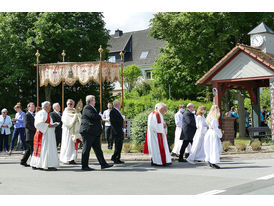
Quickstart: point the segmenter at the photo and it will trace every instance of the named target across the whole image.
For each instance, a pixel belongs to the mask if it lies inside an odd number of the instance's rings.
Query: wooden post
[[[64,79],[62,79],[62,114],[64,110]],[[62,54],[61,54],[63,58],[63,62],[65,62],[65,58],[66,54],[64,50],[63,50]]]
[[[38,49],[36,53],[37,54],[35,54],[37,62],[36,65],[37,80],[37,106],[36,104],[38,110],[39,108],[39,58],[40,54]]]
[[[271,114],[271,125],[270,123],[271,127],[272,143],[273,146],[274,142],[274,79],[269,79],[270,94],[270,98]]]

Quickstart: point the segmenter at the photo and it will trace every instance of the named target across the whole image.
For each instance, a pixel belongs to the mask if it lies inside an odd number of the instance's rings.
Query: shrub
[[[142,81],[138,81],[136,84],[135,89],[139,95],[139,96],[143,96],[149,94],[149,93],[151,89],[151,87],[148,81],[150,80],[144,80]]]
[[[261,145],[262,145],[260,141],[256,140],[251,143],[251,147],[253,151],[257,151],[261,150]]]
[[[229,141],[224,141],[223,143],[222,141],[222,146],[224,151],[226,152],[229,151],[230,147],[231,149],[232,143]]]
[[[136,147],[137,151],[141,153],[145,152],[144,151],[144,144],[137,144]]]
[[[125,153],[130,153],[130,152],[132,148],[132,144],[130,143],[124,143],[123,145],[123,149]]]
[[[148,116],[150,112],[148,110],[137,115],[136,116],[133,120],[132,123],[132,137],[133,141],[136,145],[140,144],[144,144],[146,135],[147,123]],[[168,144],[171,145],[174,141],[175,131],[175,127],[174,112],[168,111],[164,116],[165,121],[168,127],[168,136],[167,134],[168,140]]]
[[[236,147],[238,151],[245,151],[246,149],[246,144],[245,144],[241,142],[240,142],[236,144]]]

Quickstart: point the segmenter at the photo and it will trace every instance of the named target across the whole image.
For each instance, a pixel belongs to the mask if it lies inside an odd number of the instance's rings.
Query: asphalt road
[[[38,194],[43,195],[121,195],[160,195],[164,194],[171,195],[249,195],[274,195],[274,159],[236,160],[229,157],[222,157],[221,169],[218,170],[210,168],[204,163],[199,163],[192,165],[185,163],[174,162],[170,167],[152,167],[148,161],[128,161],[123,165],[116,165],[112,168],[101,170],[97,162],[90,162],[90,167],[97,169],[94,171],[86,172],[80,170],[81,166],[62,165],[57,172],[51,172],[34,170],[20,166],[18,160],[0,160],[0,195],[34,195]]]

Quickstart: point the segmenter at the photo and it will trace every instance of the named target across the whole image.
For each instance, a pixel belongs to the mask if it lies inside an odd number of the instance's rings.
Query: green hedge
[[[125,99],[124,103],[125,107],[125,114],[127,119],[131,119],[135,117],[136,115],[141,113],[145,111],[152,111],[157,103],[162,102],[164,102],[167,106],[167,110],[175,113],[179,110],[178,109],[179,104],[184,104],[186,105],[191,102],[195,105],[196,109],[200,106],[202,105],[206,106],[207,110],[208,111],[209,111],[213,103],[211,102],[207,103],[195,101],[187,100],[167,100],[165,99],[160,101],[158,100],[151,100],[153,99],[148,97],[150,96],[143,96],[145,97]]]
[[[153,110],[148,110],[146,111],[141,113],[137,115],[136,116],[133,120],[132,125],[132,137],[133,141],[136,145],[143,144],[144,144],[145,140],[146,133],[147,127],[147,122],[149,113]],[[168,127],[168,144],[171,145],[174,143],[175,129],[175,121],[174,117],[175,113],[171,111],[168,111],[164,116],[164,118]]]

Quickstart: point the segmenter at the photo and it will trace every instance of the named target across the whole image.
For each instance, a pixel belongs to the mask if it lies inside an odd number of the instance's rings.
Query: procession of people
[[[14,143],[19,134],[24,146],[24,155],[20,162],[21,166],[30,167],[35,170],[57,171],[60,163],[66,164],[77,165],[77,160],[78,148],[82,143],[81,169],[85,171],[91,171],[95,169],[89,167],[89,157],[92,146],[102,170],[114,166],[106,162],[101,146],[101,135],[103,130],[102,121],[105,121],[105,131],[108,149],[112,149],[114,143],[114,152],[111,158],[114,164],[125,164],[121,159],[121,155],[125,130],[125,116],[120,113],[121,104],[117,99],[112,103],[108,103],[108,109],[102,114],[96,110],[95,106],[96,102],[95,96],[89,94],[86,98],[86,104],[83,109],[82,102],[79,101],[75,109],[75,102],[71,98],[66,101],[67,106],[61,114],[59,103],[53,103],[53,112],[51,112],[51,103],[48,101],[43,102],[41,111],[35,111],[35,105],[31,101],[27,106],[28,112],[25,114],[22,110],[21,104],[18,102],[14,108],[17,113],[13,120],[7,114],[7,110],[3,109],[0,118],[1,138],[10,134],[10,128],[14,121],[14,129],[10,148],[8,148],[7,137],[4,142],[4,149],[11,156]],[[163,103],[157,103],[154,110],[148,115],[147,130],[144,148],[144,153],[151,156],[151,166],[167,166],[172,164],[172,156],[179,156],[179,162],[188,162],[195,165],[195,161],[206,161],[210,167],[219,169],[220,155],[222,151],[221,141],[222,133],[219,128],[218,121],[220,117],[219,107],[214,104],[205,119],[206,107],[200,106],[196,113],[194,104],[190,103],[185,107],[185,105],[179,105],[179,111],[174,115],[176,127],[175,133],[174,146],[171,152],[170,151],[167,139],[167,131],[168,126],[164,119],[164,115],[167,111],[167,106]],[[58,149],[60,146],[60,153],[58,157]]]

